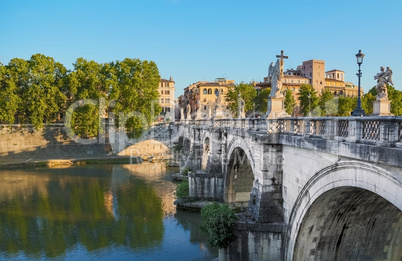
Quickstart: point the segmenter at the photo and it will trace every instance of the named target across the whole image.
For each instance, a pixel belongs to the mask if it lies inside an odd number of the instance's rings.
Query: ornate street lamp
[[[362,109],[361,104],[361,95],[360,79],[362,75],[360,68],[360,67],[363,62],[364,55],[360,49],[358,54],[356,54],[357,59],[357,63],[359,67],[358,72],[356,75],[358,76],[358,94],[357,105],[356,109],[352,112],[352,116],[365,116],[365,111]]]

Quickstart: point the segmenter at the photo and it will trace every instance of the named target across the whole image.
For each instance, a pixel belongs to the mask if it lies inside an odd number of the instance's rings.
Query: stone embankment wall
[[[63,128],[63,125],[45,125],[43,129],[37,130],[31,126],[11,125],[0,125],[0,159],[52,159],[65,158],[88,157],[111,154],[110,144],[100,144],[97,142],[93,144],[84,144],[76,142],[69,137]]]

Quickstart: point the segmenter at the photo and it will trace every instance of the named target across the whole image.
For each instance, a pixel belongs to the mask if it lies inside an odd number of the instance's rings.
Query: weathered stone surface
[[[330,252],[332,242],[337,242],[337,233],[342,232],[343,227],[339,227],[325,239],[311,238],[311,243],[307,242],[309,250],[293,258],[293,250],[298,237],[303,238],[300,226],[303,222],[312,222],[321,227],[330,222],[322,215],[317,215],[315,219],[306,214],[314,202],[323,198],[327,191],[336,191],[344,187],[358,188],[385,199],[387,203],[397,207],[397,214],[402,210],[402,171],[401,119],[389,118],[367,118],[362,119],[350,118],[291,119],[270,121],[245,121],[241,124],[237,123],[231,128],[227,125],[231,121],[221,121],[218,128],[202,126],[200,134],[201,144],[206,138],[210,139],[207,163],[213,173],[200,173],[194,176],[194,191],[202,190],[201,196],[210,195],[212,181],[219,172],[221,196],[220,200],[237,206],[248,198],[247,210],[250,221],[239,221],[237,228],[238,239],[227,249],[222,252],[222,258],[233,260],[298,260],[300,255],[305,259],[320,260],[326,255],[331,259],[335,259],[336,251]],[[353,257],[356,251],[367,251],[349,248],[357,239],[353,237],[346,237],[342,248],[346,253],[343,258]],[[360,226],[359,212],[351,211],[344,214],[348,220],[354,220],[356,228]],[[330,205],[339,200],[329,200],[327,206],[333,206],[332,211],[341,211],[343,205]],[[394,221],[387,235],[392,237],[398,231]],[[358,193],[348,196],[340,192],[339,197],[357,198],[356,204],[360,204]],[[377,205],[378,212],[387,212],[389,207]],[[390,247],[384,246],[385,252],[397,256]],[[368,236],[359,232],[357,236],[362,240]],[[372,212],[367,212],[367,216],[376,215]],[[249,182],[252,172],[253,182]]]

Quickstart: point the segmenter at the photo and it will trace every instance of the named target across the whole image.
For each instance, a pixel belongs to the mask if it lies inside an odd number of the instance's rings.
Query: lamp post
[[[358,94],[357,105],[356,109],[352,112],[352,116],[365,116],[365,111],[362,109],[361,104],[361,94],[360,79],[362,75],[360,68],[360,67],[363,62],[364,55],[360,49],[358,54],[356,54],[357,59],[357,63],[359,67],[358,72],[356,75],[358,76]]]

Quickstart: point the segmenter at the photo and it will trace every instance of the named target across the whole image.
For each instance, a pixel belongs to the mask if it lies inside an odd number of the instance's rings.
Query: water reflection
[[[202,245],[202,239],[180,242],[185,237],[168,240],[169,236],[190,232],[191,236],[198,231],[199,224],[190,225],[183,216],[176,212],[172,202],[174,185],[169,181],[163,179],[167,172],[163,167],[140,165],[103,165],[54,169],[40,169],[0,171],[0,259],[4,257],[25,259],[62,257],[66,259],[81,259],[100,255],[107,259],[114,259],[121,256],[147,260],[156,255],[160,256],[165,250],[167,258],[178,258],[172,245],[180,243],[185,249],[180,248],[184,253],[192,242]],[[208,249],[199,249],[196,255],[194,251],[190,251],[188,260],[199,258],[212,259]],[[192,230],[189,226],[196,226]]]

